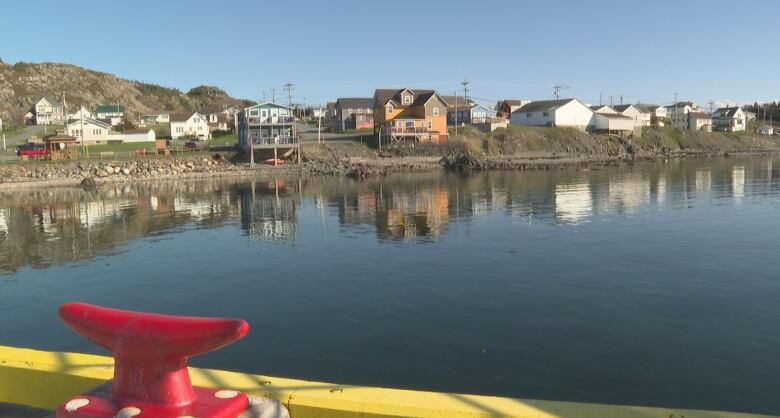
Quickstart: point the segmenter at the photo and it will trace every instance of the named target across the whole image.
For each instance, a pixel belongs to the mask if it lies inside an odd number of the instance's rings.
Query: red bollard
[[[57,409],[56,418],[187,418],[236,418],[248,407],[248,395],[234,391],[192,387],[186,363],[188,357],[203,354],[225,346],[245,336],[250,328],[244,320],[169,316],[112,309],[80,303],[67,303],[60,308],[60,317],[66,324],[91,341],[112,352],[115,362],[114,379],[88,392],[63,403]]]

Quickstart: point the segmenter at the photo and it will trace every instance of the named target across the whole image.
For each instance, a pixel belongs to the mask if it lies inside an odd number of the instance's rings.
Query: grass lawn
[[[238,140],[238,134],[231,134],[229,135],[221,136],[216,138],[212,138],[209,142],[209,147],[234,147]]]
[[[4,134],[7,140],[8,139],[14,137],[20,133],[24,131],[24,126],[22,126],[16,125],[18,126],[4,127],[2,134]]]

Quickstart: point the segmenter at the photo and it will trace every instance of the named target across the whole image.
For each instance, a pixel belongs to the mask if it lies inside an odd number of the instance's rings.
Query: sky
[[[780,100],[780,54],[777,47],[780,36],[780,0],[703,1],[559,0],[527,1],[395,0],[391,2],[346,0],[312,1],[267,1],[129,0],[124,2],[40,0],[33,3],[17,1],[3,3],[4,18],[0,20],[0,57],[6,62],[63,62],[186,91],[201,84],[220,86],[233,96],[260,101],[276,89],[277,99],[287,98],[282,85],[294,82],[293,102],[317,105],[341,97],[371,97],[376,88],[431,88],[444,95],[463,94],[462,81],[469,80],[469,96],[487,104],[509,98],[539,100],[554,98],[554,84],[569,86],[561,91],[561,97],[576,97],[590,104],[622,102],[668,104],[675,99],[692,100],[702,105]]]

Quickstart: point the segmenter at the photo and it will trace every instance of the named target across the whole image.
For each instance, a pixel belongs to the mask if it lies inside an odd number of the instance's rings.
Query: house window
[[[532,117],[532,113],[526,113],[527,118],[531,118]]]
[[[546,117],[548,117],[549,113],[547,112],[543,112],[543,116]]]
[[[387,109],[388,111],[388,113],[390,113],[394,112],[394,108],[393,105],[389,105]]]
[[[349,108],[348,109],[347,113],[350,114],[352,114],[353,113],[353,109]]]
[[[439,109],[438,107],[434,107],[433,110],[433,116],[439,116]]]
[[[358,113],[363,113],[363,109],[361,108],[359,108],[358,111]]]
[[[410,104],[411,102],[411,96],[409,95],[404,95],[403,99],[403,103],[406,104]]]
[[[429,120],[428,123],[428,129],[432,129],[433,128],[432,121]]]

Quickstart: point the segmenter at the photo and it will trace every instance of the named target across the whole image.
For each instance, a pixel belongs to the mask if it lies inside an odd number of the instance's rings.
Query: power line
[[[564,85],[562,85],[557,83],[552,87],[554,88],[556,100],[559,100],[560,96],[560,90],[564,89],[568,89],[571,87]]]
[[[292,94],[294,90],[294,85],[292,82],[288,82],[288,83],[284,85],[284,88],[287,92],[288,96],[288,101],[289,107],[292,107]]]
[[[468,101],[468,92],[469,90],[467,86],[468,86],[469,82],[468,80],[464,79],[464,81],[460,83],[464,86],[464,101]]]

